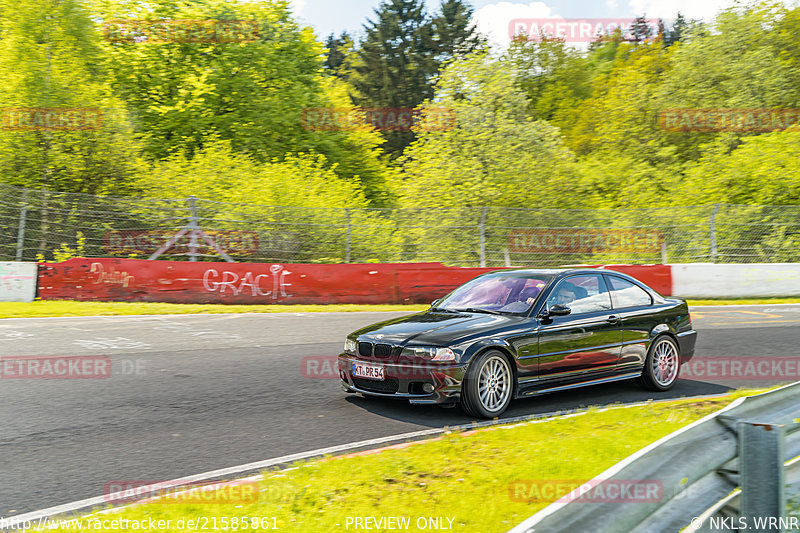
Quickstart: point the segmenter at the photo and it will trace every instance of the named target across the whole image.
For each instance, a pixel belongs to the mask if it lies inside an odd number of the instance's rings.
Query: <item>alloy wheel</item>
[[[511,392],[511,373],[507,361],[503,358],[498,356],[494,356],[486,360],[480,371],[479,376],[478,390],[480,402],[485,409],[490,412],[495,412],[500,411],[504,407]]]
[[[667,387],[676,379],[678,370],[678,353],[672,341],[665,338],[658,342],[653,351],[652,362],[653,378],[661,387]]]

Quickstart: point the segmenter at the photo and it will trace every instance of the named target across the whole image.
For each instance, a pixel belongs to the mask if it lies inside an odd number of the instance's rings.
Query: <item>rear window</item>
[[[609,278],[612,296],[616,308],[647,306],[652,305],[652,298],[649,293],[637,285],[624,279],[613,276]]]

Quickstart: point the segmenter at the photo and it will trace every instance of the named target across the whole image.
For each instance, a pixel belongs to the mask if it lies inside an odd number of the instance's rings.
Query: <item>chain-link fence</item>
[[[374,209],[311,208],[225,203],[200,198],[168,199],[96,196],[27,189],[0,184],[0,260],[62,260],[72,256],[150,258],[209,261],[228,260],[262,262],[314,262],[318,263],[434,261],[463,266],[548,266],[603,263],[724,262],[731,263],[800,261],[800,206],[719,205],[633,209],[529,209],[494,207]]]

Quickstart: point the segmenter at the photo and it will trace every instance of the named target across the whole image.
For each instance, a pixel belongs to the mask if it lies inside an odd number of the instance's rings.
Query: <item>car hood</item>
[[[352,334],[364,340],[400,345],[408,343],[417,345],[428,344],[439,346],[446,345],[468,336],[482,334],[519,320],[519,317],[471,313],[450,313],[426,311],[414,315],[383,321],[358,330]]]

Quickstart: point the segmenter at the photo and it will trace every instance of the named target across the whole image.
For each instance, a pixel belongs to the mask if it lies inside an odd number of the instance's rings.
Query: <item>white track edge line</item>
[[[201,312],[195,313],[161,314],[119,315],[99,315],[77,316],[52,316],[30,317],[14,317],[0,318],[0,321],[51,320],[86,319],[115,319],[138,318],[164,318],[187,317],[206,317],[253,316],[270,316],[274,315],[285,316],[297,316],[299,315],[308,316],[338,314],[353,315],[368,313],[413,313],[416,311],[406,310],[398,310],[396,311],[284,311],[276,312],[208,313]],[[789,305],[800,305],[800,304],[786,304]]]

